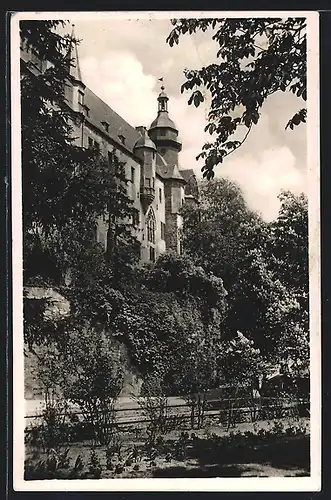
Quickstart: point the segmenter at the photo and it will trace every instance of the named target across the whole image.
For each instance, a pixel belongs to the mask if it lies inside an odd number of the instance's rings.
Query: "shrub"
[[[63,393],[67,400],[78,406],[83,415],[84,421],[93,428],[95,442],[107,445],[111,439],[115,429],[115,404],[123,385],[124,377],[120,352],[109,338],[101,331],[85,329],[75,330],[68,337],[64,368],[67,382],[63,388]]]
[[[143,388],[143,393],[141,397],[136,398],[137,401],[143,413],[148,420],[146,449],[150,451],[155,447],[156,439],[163,433],[167,431],[168,404],[167,399],[162,390],[159,377],[156,375],[152,375],[146,377]]]

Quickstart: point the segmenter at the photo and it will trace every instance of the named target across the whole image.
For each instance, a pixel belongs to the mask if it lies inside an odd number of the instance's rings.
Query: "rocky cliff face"
[[[70,302],[62,295],[52,288],[47,288],[36,286],[24,287],[24,296],[25,306],[30,306],[42,312],[44,321],[52,321],[56,322],[62,320],[70,315]],[[25,399],[42,399],[43,396],[41,384],[38,380],[38,353],[41,348],[35,347],[34,353],[28,350],[27,346],[25,346],[24,368],[25,386]],[[119,346],[126,360],[124,384],[121,396],[139,395],[141,390],[142,380],[139,374],[132,367],[124,345]]]
[[[23,293],[25,301],[39,301],[43,303],[44,307],[43,315],[45,320],[58,321],[70,315],[70,302],[58,292],[51,288],[47,288],[35,286],[31,286],[29,287],[24,287],[24,293]]]

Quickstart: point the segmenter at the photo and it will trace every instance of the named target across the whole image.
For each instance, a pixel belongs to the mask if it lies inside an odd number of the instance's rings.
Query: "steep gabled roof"
[[[199,196],[199,190],[197,182],[196,176],[193,169],[186,169],[184,170],[180,170],[180,173],[186,182],[186,184],[184,192],[185,192],[185,196],[189,196],[197,199]]]
[[[168,165],[161,154],[157,152],[156,157],[156,173],[161,177],[165,179],[175,179],[180,180],[183,182],[185,182],[182,176],[181,175],[177,165]]]
[[[141,136],[138,131],[113,110],[101,99],[88,88],[86,86],[85,93],[85,104],[89,109],[89,115],[87,119],[89,121],[95,126],[111,137],[116,143],[123,147],[123,146],[132,153],[135,144]],[[105,131],[102,126],[102,122],[107,122],[109,125],[108,132]],[[121,136],[125,139],[123,143],[120,136]]]
[[[193,176],[195,175],[193,169],[183,169],[185,170],[180,170],[180,173],[186,182],[189,182],[189,179]]]
[[[156,147],[154,143],[150,138],[148,134],[147,129],[143,127],[139,127],[140,130],[138,130],[140,137],[134,146],[134,150],[136,149],[143,148],[147,148],[156,151]]]

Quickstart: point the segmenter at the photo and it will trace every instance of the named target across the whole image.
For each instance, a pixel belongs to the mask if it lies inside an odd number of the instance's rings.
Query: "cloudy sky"
[[[187,104],[188,94],[181,95],[180,87],[184,80],[183,68],[198,68],[216,60],[217,45],[211,39],[210,32],[200,33],[195,36],[183,36],[178,46],[170,47],[165,40],[171,29],[170,19],[131,19],[125,20],[113,19],[85,20],[71,18],[71,22],[75,24],[75,36],[81,40],[79,48],[80,64],[84,83],[127,121],[134,126],[142,125],[149,126],[156,115],[157,107],[156,99],[160,89],[158,78],[163,77],[169,99],[169,114],[176,124],[183,143],[183,149],[180,155],[181,168],[193,168],[200,177],[201,162],[195,161],[205,141],[211,138],[204,133],[205,117],[208,110],[207,103],[197,109]],[[215,169],[216,176],[225,176],[239,183],[251,208],[259,211],[267,221],[277,216],[278,205],[277,195],[282,187],[297,192],[306,191],[306,125],[285,131],[285,125],[294,112],[301,108],[302,102],[291,94],[277,93],[269,98],[264,107],[259,124],[254,128],[244,145]]]

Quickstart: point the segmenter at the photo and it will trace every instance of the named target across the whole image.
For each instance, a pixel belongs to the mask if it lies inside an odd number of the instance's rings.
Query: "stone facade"
[[[68,105],[73,110],[73,132],[77,144],[85,148],[96,146],[106,156],[115,149],[119,160],[125,163],[126,175],[128,182],[127,193],[139,213],[136,229],[132,229],[141,245],[141,257],[143,261],[156,260],[159,255],[167,250],[181,251],[180,232],[182,221],[179,211],[185,202],[198,202],[198,189],[190,189],[195,178],[193,171],[180,169],[178,156],[182,146],[176,126],[169,116],[168,107],[169,99],[163,86],[157,100],[157,116],[148,129],[142,126],[134,127],[129,124],[96,95],[84,84],[80,69],[77,46],[74,46],[70,58],[74,58],[75,66],[71,68],[71,77],[67,83],[65,92]],[[47,66],[46,62],[40,63],[33,52],[21,46],[21,57],[25,71],[42,72]],[[107,241],[107,234],[105,222],[99,219],[97,229],[97,239],[106,249]]]

